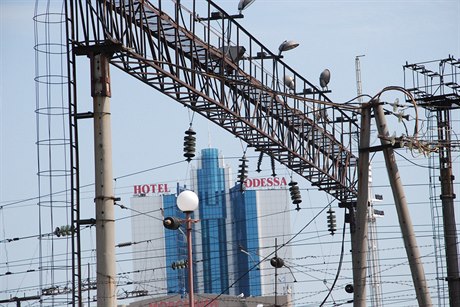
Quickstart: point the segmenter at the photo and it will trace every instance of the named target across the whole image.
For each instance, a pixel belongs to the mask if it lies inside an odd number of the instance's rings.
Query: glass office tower
[[[258,239],[259,235],[257,218],[256,191],[249,190],[242,193],[240,184],[230,190],[231,200],[234,205],[233,218],[235,241],[238,247],[234,256],[238,265],[235,275],[239,280],[235,287],[237,293],[242,293],[246,295],[258,296],[262,295],[261,288],[260,260]]]
[[[230,178],[230,168],[224,166],[224,162],[217,149],[213,148],[202,149],[197,169],[192,171],[193,187],[198,196],[200,201],[198,210],[200,222],[196,224],[196,229],[195,236],[201,244],[201,254],[199,251],[197,256],[203,260],[198,268],[197,281],[197,290],[201,290],[204,293],[220,293],[229,294],[229,286],[233,281],[230,275],[233,268],[233,262],[231,257],[232,247],[231,245],[233,241],[231,227],[227,224],[230,219],[231,209],[228,191],[231,183]]]
[[[194,286],[196,293],[208,293],[253,296],[270,295],[274,294],[274,269],[270,266],[269,259],[275,248],[275,241],[280,246],[290,238],[290,214],[292,207],[286,180],[270,178],[253,179],[246,187],[243,193],[239,184],[235,184],[232,178],[230,167],[226,166],[218,150],[214,148],[202,149],[200,157],[196,159],[197,167],[192,169],[190,189],[194,190],[199,198],[199,207],[194,213],[194,218],[200,220],[193,227]],[[147,276],[152,280],[152,289],[157,289],[157,293],[149,293],[150,295],[179,294],[185,296],[187,292],[187,269],[173,269],[172,264],[186,259],[187,253],[185,236],[182,231],[164,230],[162,225],[150,226],[162,228],[143,230],[156,238],[163,235],[163,242],[158,241],[153,260],[148,254],[150,249],[141,254],[145,262],[155,263],[162,260],[161,268]],[[141,199],[151,200],[152,206],[162,208],[165,216],[173,216],[184,218],[183,213],[178,210],[176,204],[176,194],[166,194],[141,197],[134,197],[132,203],[133,207]],[[282,274],[282,280],[278,280],[278,294],[287,293],[292,282],[290,275]],[[133,235],[138,239],[147,239],[140,234],[146,223],[133,227]],[[291,248],[286,246],[277,252],[280,257],[287,259],[291,257]],[[151,211],[156,209],[144,205],[143,209]],[[150,266],[139,264],[134,268],[145,268]]]

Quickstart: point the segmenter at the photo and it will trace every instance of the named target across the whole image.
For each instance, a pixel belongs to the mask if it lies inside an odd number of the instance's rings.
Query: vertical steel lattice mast
[[[64,1],[66,18],[66,35],[67,39],[66,43],[67,51],[68,102],[69,114],[69,129],[70,165],[71,187],[70,192],[72,209],[71,214],[72,227],[74,228],[72,239],[72,306],[83,307],[83,302],[82,291],[83,287],[82,282],[81,241],[81,226],[85,224],[91,224],[95,222],[89,221],[85,222],[80,220],[80,187],[79,164],[78,131],[78,119],[89,117],[86,115],[78,114],[77,101],[76,66],[76,58],[73,52],[70,38],[72,37],[75,30],[72,17],[74,9],[72,1]],[[90,287],[89,280],[87,286]]]
[[[68,145],[71,141],[68,122],[69,116],[67,90],[68,81],[66,68],[68,62],[66,45],[65,14],[61,5],[56,5],[47,1],[36,0],[34,21],[35,31],[35,66],[37,131],[38,181],[39,194],[38,209],[40,253],[39,258],[39,267],[40,305],[66,305],[70,300],[71,292],[70,277],[72,273],[70,260],[62,256],[70,253],[69,247],[73,238],[73,232],[71,212],[72,202],[69,190],[71,176]]]
[[[369,169],[369,199],[368,222],[368,247],[369,251],[368,256],[368,271],[370,291],[370,295],[371,307],[379,307],[383,306],[383,301],[380,262],[378,246],[377,223],[377,216],[383,216],[383,211],[381,211],[374,209],[374,203],[379,201],[373,197],[372,190],[372,169],[370,164]]]
[[[439,172],[439,157],[435,154],[431,154],[428,161],[429,169],[430,206],[432,222],[432,229],[434,249],[436,273],[436,284],[438,296],[438,306],[449,306],[448,297],[448,286],[443,277],[446,271],[446,259],[444,243],[444,230],[443,223],[442,204],[439,197],[441,193],[440,189]],[[432,116],[431,111],[425,110],[426,116],[428,121],[427,126],[429,140],[433,141],[438,138],[437,131],[437,123],[436,116]]]
[[[75,56],[72,51],[72,46],[68,43],[74,29],[70,16],[73,9],[73,2],[52,3],[44,0],[37,0],[34,19],[35,27],[36,80],[37,106],[37,144],[39,189],[40,197],[39,204],[40,250],[40,274],[41,302],[46,304],[48,300],[54,305],[72,304],[74,306],[83,306],[81,298],[82,287],[81,282],[80,214],[78,140],[77,118],[82,117],[77,114],[75,72]],[[71,253],[71,259],[66,260],[66,265],[58,265],[62,260],[57,255]],[[56,274],[57,270],[62,271],[61,267],[66,267],[65,274]]]
[[[456,197],[453,186],[454,177],[452,168],[453,152],[459,150],[460,144],[458,139],[452,139],[453,123],[452,114],[460,109],[460,85],[458,81],[460,74],[460,61],[451,56],[445,59],[413,64],[406,64],[404,67],[406,87],[415,97],[418,104],[425,108],[436,127],[437,133],[432,133],[430,142],[438,148],[438,157],[440,192],[439,198],[442,205],[442,223],[444,231],[444,238],[439,238],[437,229],[439,228],[437,199],[431,198],[432,211],[436,214],[433,219],[433,226],[435,238],[438,242],[444,240],[447,271],[443,270],[443,260],[436,260],[438,272],[443,275],[437,277],[448,282],[450,306],[460,306],[460,279],[458,251],[458,236],[455,217],[454,201]],[[434,252],[442,254],[437,248],[443,244],[436,244]]]

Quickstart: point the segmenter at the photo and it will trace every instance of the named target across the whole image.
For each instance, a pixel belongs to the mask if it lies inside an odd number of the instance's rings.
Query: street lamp
[[[259,264],[258,263],[250,253],[242,248],[241,246],[239,249],[240,251],[248,256],[254,264],[254,265],[251,269],[252,271],[252,268],[256,268],[256,270],[260,270]],[[248,265],[249,267],[249,264]]]
[[[282,54],[283,52],[291,50],[299,46],[299,43],[293,40],[284,40],[280,45],[278,49],[278,59],[282,59]],[[295,82],[293,77],[289,76],[285,76],[284,79],[284,84],[289,88],[287,89],[294,90],[295,88]],[[274,62],[273,73],[273,90],[275,90],[275,74],[277,79],[278,75],[278,66],[277,62]]]
[[[186,214],[186,220],[179,220],[173,217],[168,217],[164,219],[163,224],[166,228],[171,229],[178,229],[180,225],[185,222],[186,228],[186,233],[188,256],[188,274],[189,296],[189,307],[194,307],[194,294],[193,273],[192,250],[192,223],[197,222],[197,220],[192,220],[191,215],[198,207],[199,201],[198,197],[196,193],[192,191],[187,190],[180,193],[177,198],[176,202],[178,207],[182,212]]]
[[[320,83],[320,85],[323,91],[326,90],[327,90],[327,86],[330,81],[331,75],[330,71],[329,69],[325,69],[320,75],[319,81]]]
[[[242,14],[243,9],[244,10],[252,4],[255,0],[240,0],[239,4],[238,5],[239,14]]]
[[[178,196],[176,201],[177,203],[178,208],[183,212],[187,214],[189,214],[196,210],[198,208],[199,200],[197,195],[195,192],[188,190],[181,192]]]
[[[281,56],[282,52],[290,50],[295,48],[299,46],[299,43],[293,40],[286,40],[282,42],[279,47],[279,54],[277,55]]]

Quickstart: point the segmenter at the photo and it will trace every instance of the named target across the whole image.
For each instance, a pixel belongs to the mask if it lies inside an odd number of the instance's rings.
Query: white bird
[[[330,69],[325,69],[320,75],[319,81],[322,89],[323,90],[327,89],[327,86],[330,81],[331,74],[329,70]]]
[[[292,76],[286,75],[284,78],[284,83],[290,90],[294,90],[295,89],[295,85],[294,78]]]

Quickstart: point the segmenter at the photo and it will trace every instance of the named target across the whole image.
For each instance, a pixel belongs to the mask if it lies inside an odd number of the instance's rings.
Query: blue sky
[[[300,43],[299,47],[285,54],[284,61],[302,75],[316,84],[321,71],[327,67],[332,73],[329,98],[337,102],[346,101],[354,97],[356,92],[355,56],[365,54],[361,60],[363,92],[372,96],[388,85],[404,85],[402,64],[446,58],[449,54],[460,58],[460,4],[459,0],[445,1],[388,1],[384,0],[360,1],[257,0],[254,4],[244,12],[245,18],[239,21],[249,32],[275,52],[284,39],[293,39]],[[35,45],[33,16],[35,1],[0,0],[0,239],[37,234],[37,219],[34,207],[38,195],[37,173],[36,122]],[[184,107],[120,72],[112,68],[112,115],[114,158],[114,176],[118,177],[182,160],[182,133],[188,128],[190,114]],[[195,118],[194,128],[198,133],[198,149],[211,145],[221,149],[226,157],[240,157],[244,147],[241,142],[202,118]],[[163,181],[174,182],[188,179],[188,165],[184,162],[173,167],[122,178],[115,183],[116,192],[128,200],[134,184]],[[92,184],[92,137],[91,124],[85,122],[80,127],[82,170],[82,185]],[[88,60],[82,57],[79,61],[80,112],[92,110],[87,70]],[[35,241],[31,252],[27,246],[0,246],[0,264],[26,253],[35,253]],[[405,166],[407,181],[414,183],[428,183],[427,170],[407,167],[407,162],[401,161]],[[318,193],[303,196],[314,204],[327,201],[327,197]],[[294,227],[300,228],[311,216],[306,209],[302,216],[296,216]],[[237,1],[216,1],[229,12],[236,11]],[[375,166],[382,175],[375,179],[384,186],[386,178],[381,163]],[[409,186],[407,193],[416,200],[420,192]],[[393,225],[397,224],[394,213],[389,211],[386,220]],[[8,288],[18,281],[11,279],[6,284],[3,278],[0,288]],[[229,158],[228,162],[237,169],[238,160]],[[120,233],[117,241],[127,241],[126,234]],[[85,199],[89,204],[92,197],[90,187]],[[392,198],[387,189],[382,187],[381,192],[387,194],[386,199]],[[429,211],[416,215],[427,218]],[[389,100],[399,96],[395,94],[387,96]],[[62,1],[51,1],[53,7]],[[41,9],[47,1],[40,0]],[[308,182],[302,182],[303,187],[309,187]],[[286,169],[279,172],[289,174]],[[422,159],[420,163],[428,163]]]

